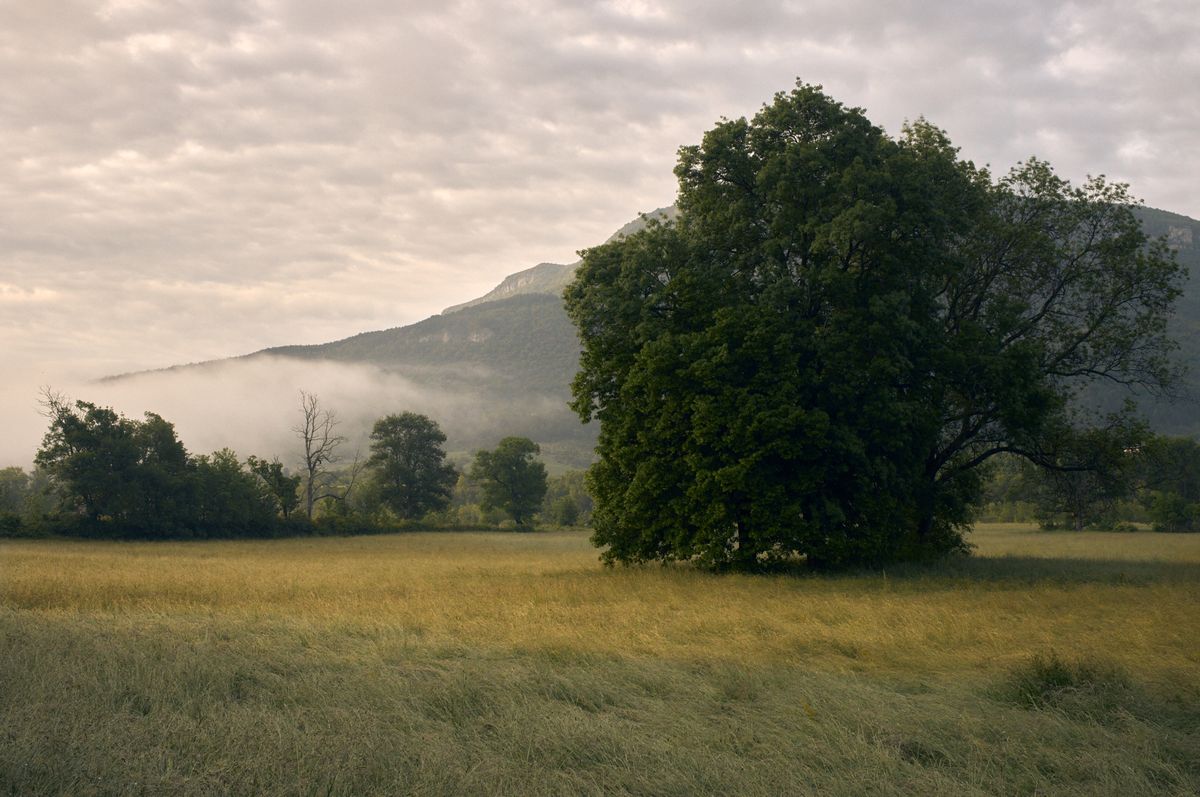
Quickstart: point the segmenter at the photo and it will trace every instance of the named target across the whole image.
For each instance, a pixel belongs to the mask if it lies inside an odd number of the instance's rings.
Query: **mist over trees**
[[[160,536],[181,533],[230,536],[258,536],[275,530],[276,501],[264,482],[244,468],[234,452],[227,449],[193,458],[178,439],[173,425],[151,411],[140,422],[86,401],[69,402],[53,395],[45,403],[50,425],[35,460],[40,470],[54,480],[66,524],[59,530],[125,536]]]
[[[312,521],[315,503],[324,499],[344,499],[344,493],[331,490],[331,467],[340,460],[339,450],[347,439],[336,431],[340,423],[335,412],[322,405],[317,395],[301,390],[300,399],[301,423],[292,429],[303,445],[302,480],[305,511],[308,519]]]
[[[298,472],[293,473],[281,462],[252,455],[244,459],[227,447],[206,455],[189,454],[170,422],[150,411],[140,421],[91,402],[70,400],[47,389],[42,404],[49,423],[31,475],[16,467],[0,469],[0,536],[60,535],[124,538],[267,537],[298,534],[375,533],[416,528],[495,528],[507,518],[524,529],[539,521],[561,526],[587,522],[591,507],[578,470],[554,478],[553,505],[547,499],[547,476],[536,445],[526,438],[507,437],[495,451],[480,452],[475,461],[488,463],[475,480],[449,463],[444,449],[445,435],[435,420],[413,412],[393,413],[377,420],[371,438],[371,458],[363,463],[356,457],[343,468],[334,468],[342,438],[336,431],[336,415],[313,394],[303,392],[296,435]]]
[[[844,107],[814,86],[799,84],[752,118],[724,121],[679,154],[679,219],[588,251],[565,299],[584,346],[572,404],[582,419],[600,421],[599,461],[589,473],[595,504],[594,540],[610,563],[689,558],[709,566],[750,568],[802,555],[814,565],[841,566],[930,558],[964,548],[964,535],[982,495],[981,465],[1005,452],[1057,473],[1098,469],[1083,440],[1098,435],[1120,450],[1137,446],[1145,431],[1128,410],[1100,417],[1076,399],[1087,386],[1103,381],[1165,394],[1177,383],[1166,326],[1183,274],[1163,243],[1143,234],[1125,186],[1094,178],[1076,188],[1034,158],[1000,179],[960,158],[944,132],[920,119],[892,140],[858,109]]]

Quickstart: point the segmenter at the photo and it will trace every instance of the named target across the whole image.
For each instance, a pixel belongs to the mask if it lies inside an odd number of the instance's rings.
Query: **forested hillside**
[[[541,264],[510,276],[488,294],[411,325],[370,332],[319,345],[276,347],[238,358],[243,364],[272,357],[367,364],[400,374],[419,385],[448,390],[470,401],[480,422],[468,430],[446,428],[453,445],[468,448],[495,443],[492,438],[510,434],[528,436],[542,444],[550,459],[576,467],[590,462],[597,429],[593,425],[583,426],[567,406],[579,355],[578,337],[562,306],[561,293],[577,265]],[[1200,274],[1200,222],[1180,215],[1149,208],[1137,211],[1151,236],[1166,236],[1177,257],[1193,275]],[[1191,394],[1200,396],[1200,283],[1190,280],[1178,304],[1173,332],[1181,344],[1180,359],[1192,369],[1187,381]],[[1167,434],[1200,435],[1200,404],[1186,397],[1173,403],[1143,398],[1143,409],[1155,430]],[[1124,394],[1117,388],[1105,387],[1101,396],[1105,404],[1119,403]],[[640,217],[613,234],[614,238],[634,232],[645,223]],[[674,208],[665,208],[646,215],[673,217]],[[170,369],[195,373],[205,364]]]
[[[1186,267],[1191,277],[1177,303],[1172,329],[1173,335],[1180,345],[1179,360],[1190,370],[1186,379],[1187,394],[1172,402],[1149,399],[1142,399],[1142,409],[1155,431],[1175,435],[1200,436],[1200,222],[1185,216],[1156,209],[1144,208],[1137,211],[1147,233],[1153,237],[1164,237],[1180,262]]]
[[[578,418],[567,408],[569,385],[576,370],[579,352],[578,339],[557,295],[531,293],[473,306],[458,312],[434,316],[412,325],[367,333],[320,345],[272,348],[242,359],[282,357],[368,364],[399,373],[419,385],[458,395],[474,407],[473,414],[488,423],[473,423],[471,433],[448,429],[453,445],[469,448],[494,444],[494,438],[510,435],[528,436],[543,445],[552,459],[565,465],[584,466],[590,459],[596,428],[579,424]]]

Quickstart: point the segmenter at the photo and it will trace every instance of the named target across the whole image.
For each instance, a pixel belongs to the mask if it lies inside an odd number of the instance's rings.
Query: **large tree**
[[[469,475],[480,484],[482,492],[481,506],[485,511],[496,507],[507,513],[518,526],[528,526],[541,506],[547,490],[547,476],[544,464],[536,458],[541,448],[530,439],[522,437],[505,437],[495,450],[478,450]]]
[[[188,456],[172,425],[154,413],[147,413],[142,422],[127,418],[111,409],[83,401],[70,402],[57,399],[47,406],[50,425],[35,459],[38,465],[52,474],[62,489],[71,509],[92,522],[113,521],[127,528],[154,525],[174,526],[185,522],[189,499]]]
[[[977,468],[998,452],[1013,452],[1050,468],[1087,467],[1068,458],[1077,434],[1096,425],[1076,397],[1090,381],[1109,380],[1161,391],[1172,382],[1164,327],[1181,275],[1163,247],[1147,241],[1131,213],[1125,187],[1096,179],[1074,189],[1039,161],[1028,161],[1000,182],[961,158],[941,131],[920,120],[894,140],[855,110],[802,83],[748,120],[722,121],[696,145],[679,151],[679,220],[587,251],[565,300],[584,344],[573,404],[583,419],[600,421],[599,460],[589,475],[596,502],[593,537],[609,561],[692,558],[711,566],[743,566],[804,554],[812,563],[834,565],[925,557],[960,548],[980,486]],[[1117,431],[1137,428],[1108,418],[1103,425]]]
[[[458,477],[456,470],[446,461],[444,447],[446,437],[436,422],[429,417],[410,412],[387,416],[377,421],[371,434],[370,457],[367,464],[374,471],[380,499],[402,519],[417,519],[432,511],[440,510],[449,505],[451,494]]]

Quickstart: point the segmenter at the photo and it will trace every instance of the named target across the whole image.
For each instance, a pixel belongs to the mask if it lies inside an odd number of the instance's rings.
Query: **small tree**
[[[342,495],[328,491],[328,467],[340,460],[336,450],[346,441],[336,430],[340,422],[333,411],[322,407],[316,394],[300,391],[300,407],[302,415],[302,423],[293,429],[303,444],[303,477],[305,514],[311,521],[315,503],[324,498],[341,499]]]
[[[370,457],[367,464],[376,474],[376,484],[381,500],[402,519],[414,519],[447,507],[458,475],[454,468],[446,462],[443,446],[447,438],[436,422],[426,416],[410,412],[387,416],[377,421],[371,434]]]
[[[587,492],[584,472],[576,470],[563,473],[548,480],[548,489],[543,501],[542,516],[561,526],[585,525],[589,522],[592,509],[592,500]]]
[[[0,514],[19,515],[23,510],[25,501],[30,491],[30,477],[21,467],[5,467],[0,470]]]
[[[1142,502],[1146,507],[1156,530],[1176,532],[1200,530],[1200,443],[1188,438],[1155,437],[1139,450],[1139,477],[1143,491]]]
[[[196,497],[194,529],[212,536],[261,536],[264,529],[271,529],[275,521],[274,500],[261,489],[258,479],[244,468],[236,452],[227,448],[194,458]]]
[[[547,476],[544,464],[535,458],[540,452],[539,446],[530,439],[522,437],[508,437],[503,439],[495,450],[477,452],[471,471],[471,478],[479,482],[482,489],[481,507],[486,511],[494,507],[504,510],[518,526],[528,526],[541,505],[547,489]]]
[[[171,424],[153,413],[147,413],[144,423],[129,419],[109,408],[82,401],[57,400],[46,403],[51,425],[35,458],[36,464],[51,474],[61,487],[70,509],[94,523],[107,520],[129,527],[180,523],[187,508],[188,457]]]
[[[299,488],[302,481],[302,476],[287,474],[278,458],[269,462],[250,455],[246,462],[248,469],[260,479],[267,492],[275,502],[283,518],[287,520],[291,514],[300,504]]]
[[[1027,466],[1028,480],[1035,485],[1033,491],[1040,521],[1044,528],[1053,528],[1062,524],[1073,530],[1110,527],[1115,523],[1118,503],[1133,495],[1136,479],[1137,450],[1145,436],[1144,427],[1126,425],[1121,416],[1115,416],[1110,427],[1077,432],[1068,446],[1059,452],[1059,459],[1037,468],[1031,464]]]
[[[17,535],[22,529],[22,514],[26,500],[30,491],[30,477],[20,467],[7,467],[0,470],[0,537]]]

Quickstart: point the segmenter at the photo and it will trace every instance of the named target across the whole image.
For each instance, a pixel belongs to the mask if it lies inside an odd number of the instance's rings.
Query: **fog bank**
[[[397,373],[369,365],[258,356],[97,381],[76,380],[43,372],[20,374],[0,388],[0,410],[6,419],[4,435],[0,435],[0,466],[30,467],[48,423],[39,412],[39,387],[46,385],[74,400],[80,399],[107,406],[135,419],[152,410],[174,424],[189,452],[200,455],[228,446],[243,456],[277,457],[287,465],[297,464],[301,445],[292,429],[300,422],[299,395],[301,390],[318,395],[322,406],[335,412],[341,422],[339,432],[348,438],[343,450],[348,458],[359,448],[365,456],[370,428],[376,419],[390,413],[413,411],[429,415],[449,434],[448,449],[495,444],[506,422],[493,417],[488,397],[472,390],[429,387],[430,370]],[[522,413],[536,431],[538,418],[562,415],[562,398],[532,395],[522,403]],[[482,382],[490,375],[475,370],[457,375]],[[510,433],[529,433],[529,424]]]

